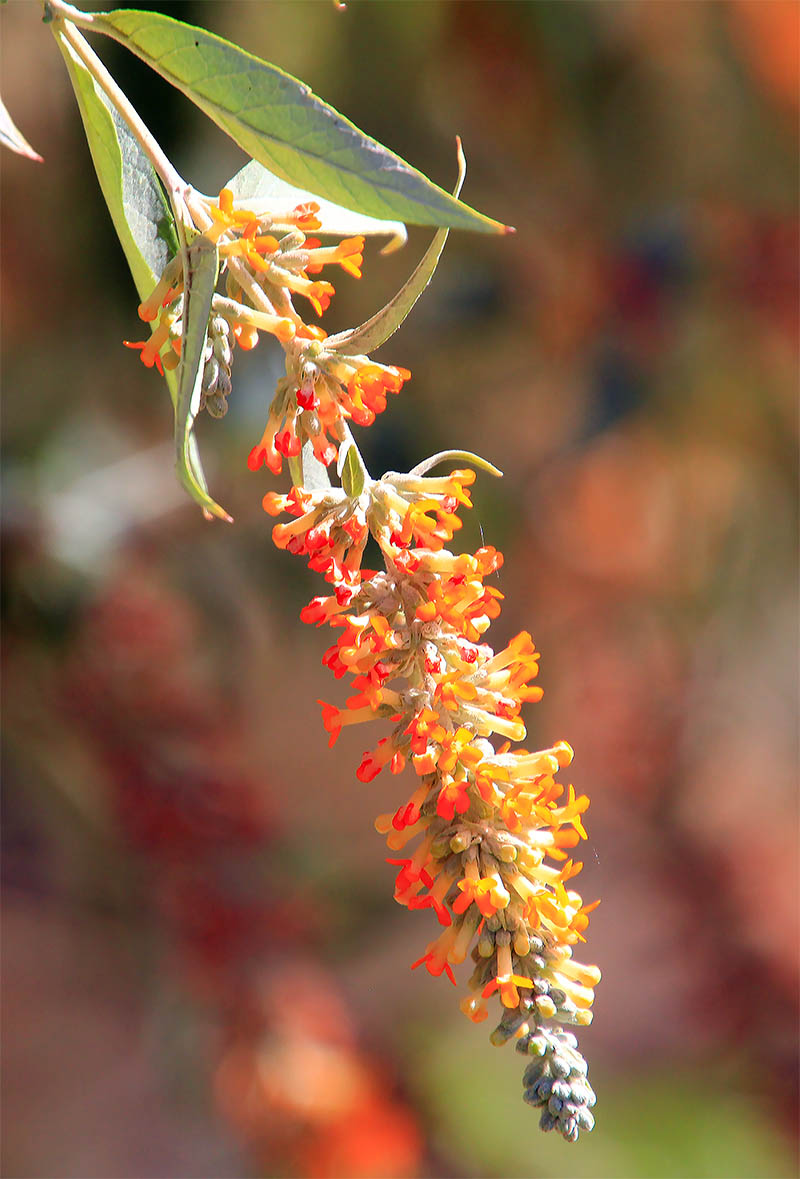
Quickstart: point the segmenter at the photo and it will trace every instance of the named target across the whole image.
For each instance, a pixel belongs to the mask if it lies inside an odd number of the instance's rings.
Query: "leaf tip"
[[[14,123],[4,103],[0,100],[0,143],[17,154],[37,162],[43,162],[43,158],[28,142]]]
[[[398,222],[395,230],[384,246],[380,249],[379,253],[383,256],[391,254],[402,248],[407,243],[408,237],[407,231],[404,224]]]
[[[205,507],[202,510],[204,518],[211,523],[216,518],[220,519],[227,523],[234,524],[234,519],[231,515],[218,505],[215,505],[213,512]]]
[[[516,227],[509,225],[503,225],[501,228],[501,232],[505,235],[512,235],[516,233]]]
[[[44,161],[43,157],[31,147],[29,143],[20,136],[16,143],[5,142],[5,145],[17,154],[34,162],[43,163]]]

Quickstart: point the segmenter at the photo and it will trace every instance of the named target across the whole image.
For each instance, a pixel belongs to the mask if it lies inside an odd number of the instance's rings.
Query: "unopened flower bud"
[[[225,397],[215,393],[207,397],[206,402],[206,409],[210,416],[218,419],[224,417],[228,410],[228,403]]]
[[[452,852],[456,854],[464,852],[470,845],[472,841],[472,834],[465,829],[461,829],[454,835],[450,838],[450,847]]]
[[[202,384],[204,391],[210,394],[216,392],[220,370],[219,364],[215,358],[211,355],[206,361],[203,372]]]
[[[494,953],[495,949],[494,940],[489,932],[484,930],[479,939],[477,947],[480,957],[489,959]]]

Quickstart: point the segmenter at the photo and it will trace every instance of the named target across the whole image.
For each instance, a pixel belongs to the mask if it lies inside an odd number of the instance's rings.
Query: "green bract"
[[[350,445],[342,444],[340,451],[340,457],[339,464],[342,487],[346,494],[356,500],[363,490],[366,482],[366,470],[357,449],[351,441]],[[344,458],[342,462],[342,450],[344,450]]]

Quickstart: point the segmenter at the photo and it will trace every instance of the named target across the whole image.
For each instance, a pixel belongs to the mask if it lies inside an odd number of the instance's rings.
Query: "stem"
[[[91,28],[92,18],[60,0],[46,0],[46,10],[54,15],[54,33],[68,43],[126,123],[152,165],[167,191],[177,224],[181,233],[185,219],[186,199],[191,187],[179,174],[137,112],[104,65],[75,26],[75,22]]]
[[[244,320],[260,330],[270,332],[274,331],[274,321],[279,317],[275,314],[268,314],[223,296],[215,293],[213,297],[212,307],[213,311],[230,318],[237,320]]]
[[[238,258],[230,257],[227,261],[228,270],[240,287],[248,296],[256,308],[273,316],[279,315],[273,304],[260,285]]]

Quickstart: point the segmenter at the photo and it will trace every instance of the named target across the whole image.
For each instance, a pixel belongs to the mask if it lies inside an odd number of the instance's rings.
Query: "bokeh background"
[[[274,550],[260,498],[275,482],[246,468],[281,362],[268,340],[237,358],[229,417],[202,423],[201,441],[214,492],[237,522],[207,524],[174,483],[166,390],[120,343],[139,336],[136,297],[97,186],[64,68],[35,3],[10,3],[0,13],[4,99],[45,162],[2,160],[4,757],[3,1172],[8,1177],[398,1179],[409,1176],[607,1179],[777,1179],[797,1173],[796,415],[800,9],[794,1],[348,3],[296,3],[171,3],[160,8],[224,35],[302,78],[362,127],[449,188],[459,132],[470,160],[465,199],[519,229],[513,239],[453,234],[433,285],[380,358],[410,367],[414,378],[362,440],[372,470],[401,469],[444,447],[475,449],[505,469],[503,482],[480,478],[463,542],[503,548],[505,611],[491,632],[497,646],[527,627],[542,651],[543,702],[528,711],[531,747],[565,737],[575,746],[574,784],[592,797],[581,893],[601,898],[584,955],[602,966],[593,1026],[581,1036],[599,1098],[597,1130],[574,1147],[541,1135],[520,1097],[520,1059],[463,1019],[448,984],[408,969],[432,935],[431,915],[399,909],[373,816],[397,805],[404,786],[384,774],[367,787],[355,781],[363,734],[328,750],[316,700],[344,697],[320,661],[327,640],[297,619],[318,584],[299,561]],[[178,166],[198,187],[214,193],[244,162],[240,152],[155,76],[110,42],[98,48]],[[410,273],[431,232],[415,229],[404,252],[384,259],[372,245],[360,284],[343,275],[325,325],[332,331],[367,318]]]

